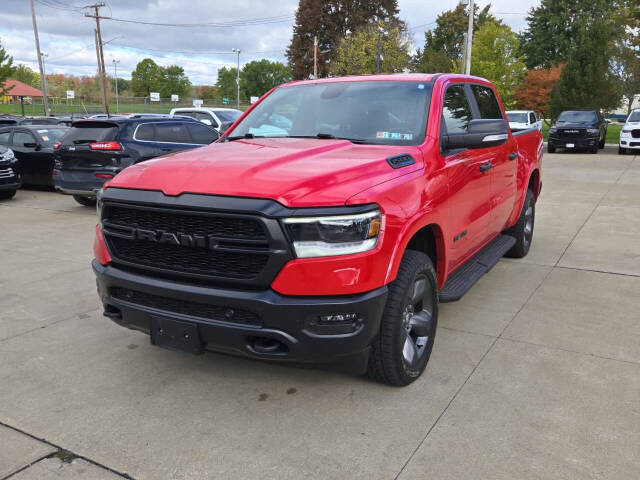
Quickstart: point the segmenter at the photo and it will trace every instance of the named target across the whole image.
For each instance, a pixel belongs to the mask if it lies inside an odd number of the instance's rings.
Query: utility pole
[[[378,31],[377,40],[377,44],[376,65],[376,73],[380,73],[380,69],[381,49],[381,31],[379,27]]]
[[[465,31],[463,38],[463,52],[462,61],[460,67],[460,73],[465,75],[466,67],[467,45],[467,34]]]
[[[318,35],[314,36],[314,64],[313,77],[315,81],[317,78],[317,56],[318,44],[318,40],[317,36]]]
[[[468,28],[466,42],[465,68],[465,74],[470,76],[471,61],[472,51],[473,37],[474,15],[474,0],[469,0],[469,11]]]
[[[107,115],[109,114],[109,109],[106,82],[106,71],[104,61],[103,46],[100,27],[100,19],[105,17],[100,17],[99,12],[99,8],[104,7],[105,3],[97,3],[92,5],[88,5],[82,8],[90,8],[94,9],[95,15],[85,14],[85,17],[94,18],[96,22],[95,36],[96,40],[96,46],[98,61],[98,68],[101,81],[101,85],[103,105],[104,110]]]
[[[41,77],[41,85],[43,96],[43,103],[45,112],[45,116],[48,116],[50,113],[48,102],[46,79],[44,71],[44,67],[43,63],[42,54],[40,50],[40,46],[34,4],[33,0],[30,0],[30,4],[31,10],[33,27],[34,31],[35,41],[40,73]]]
[[[239,110],[240,106],[240,89],[239,68],[239,58],[241,51],[240,49],[233,48],[232,51],[233,53],[237,53],[237,73],[236,77],[237,89],[237,107]]]
[[[118,89],[118,85],[117,68],[117,64],[121,61],[119,60],[113,59],[114,71],[115,90],[116,100],[116,113],[119,113],[119,108]]]

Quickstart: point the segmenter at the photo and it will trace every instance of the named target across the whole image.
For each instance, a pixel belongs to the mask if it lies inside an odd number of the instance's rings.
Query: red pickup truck
[[[218,142],[205,147],[144,162],[125,169],[106,185],[100,196],[93,265],[105,315],[121,325],[150,334],[152,344],[193,353],[211,350],[270,360],[341,367],[393,385],[406,385],[419,377],[426,367],[434,342],[439,302],[457,300],[504,255],[523,258],[531,246],[536,201],[541,189],[542,134],[536,129],[512,133],[494,86],[482,78],[448,74],[405,74],[336,78],[288,83],[272,90],[249,109]]]

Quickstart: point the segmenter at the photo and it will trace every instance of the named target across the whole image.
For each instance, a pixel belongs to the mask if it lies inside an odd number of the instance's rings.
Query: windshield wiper
[[[346,140],[358,144],[363,144],[367,141],[363,139],[358,139],[343,137],[338,137],[332,134],[326,133],[318,133],[314,136],[308,135],[296,135],[286,136],[289,138],[310,138],[327,139],[342,140]]]
[[[224,141],[232,141],[242,139],[251,139],[256,138],[254,134],[252,133],[246,133],[243,135],[225,137]]]

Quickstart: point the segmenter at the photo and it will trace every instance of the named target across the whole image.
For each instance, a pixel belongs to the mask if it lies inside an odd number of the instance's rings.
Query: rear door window
[[[134,135],[134,140],[143,141],[155,141],[155,130],[153,124],[140,124],[136,129]]]
[[[34,137],[31,133],[25,132],[14,132],[13,139],[13,145],[23,147],[28,143],[37,143]]]
[[[484,119],[504,119],[496,97],[492,89],[488,87],[480,85],[472,85],[471,88],[479,109],[481,118]]]
[[[115,140],[118,132],[118,127],[113,124],[97,122],[92,121],[75,125],[68,130],[62,140],[63,145],[76,145]]]
[[[195,124],[189,124],[188,128],[194,143],[203,145],[210,144],[218,138],[218,135],[216,131],[204,125],[193,123]]]
[[[444,125],[448,134],[466,133],[469,123],[473,118],[472,110],[467,97],[464,85],[454,85],[447,88],[444,98],[443,105],[443,117]]]
[[[9,143],[10,136],[10,132],[0,132],[0,144],[8,145]]]
[[[155,141],[163,143],[193,143],[185,123],[172,123],[155,123]]]

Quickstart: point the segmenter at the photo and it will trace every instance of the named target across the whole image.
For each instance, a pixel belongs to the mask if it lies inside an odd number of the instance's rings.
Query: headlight
[[[11,160],[15,158],[14,152],[10,149],[8,149],[4,154],[0,155],[0,159],[7,161],[7,160]]]
[[[630,129],[622,129],[622,133],[630,133],[633,131]]]
[[[283,222],[292,240],[296,255],[300,258],[346,255],[368,251],[376,247],[381,227],[382,218],[379,209],[361,214],[315,217],[286,218]]]
[[[96,209],[98,220],[98,221],[101,225],[101,216],[102,204],[103,188],[102,188],[96,192]]]
[[[586,131],[590,134],[599,135],[600,132],[599,129],[595,128],[590,128]]]

